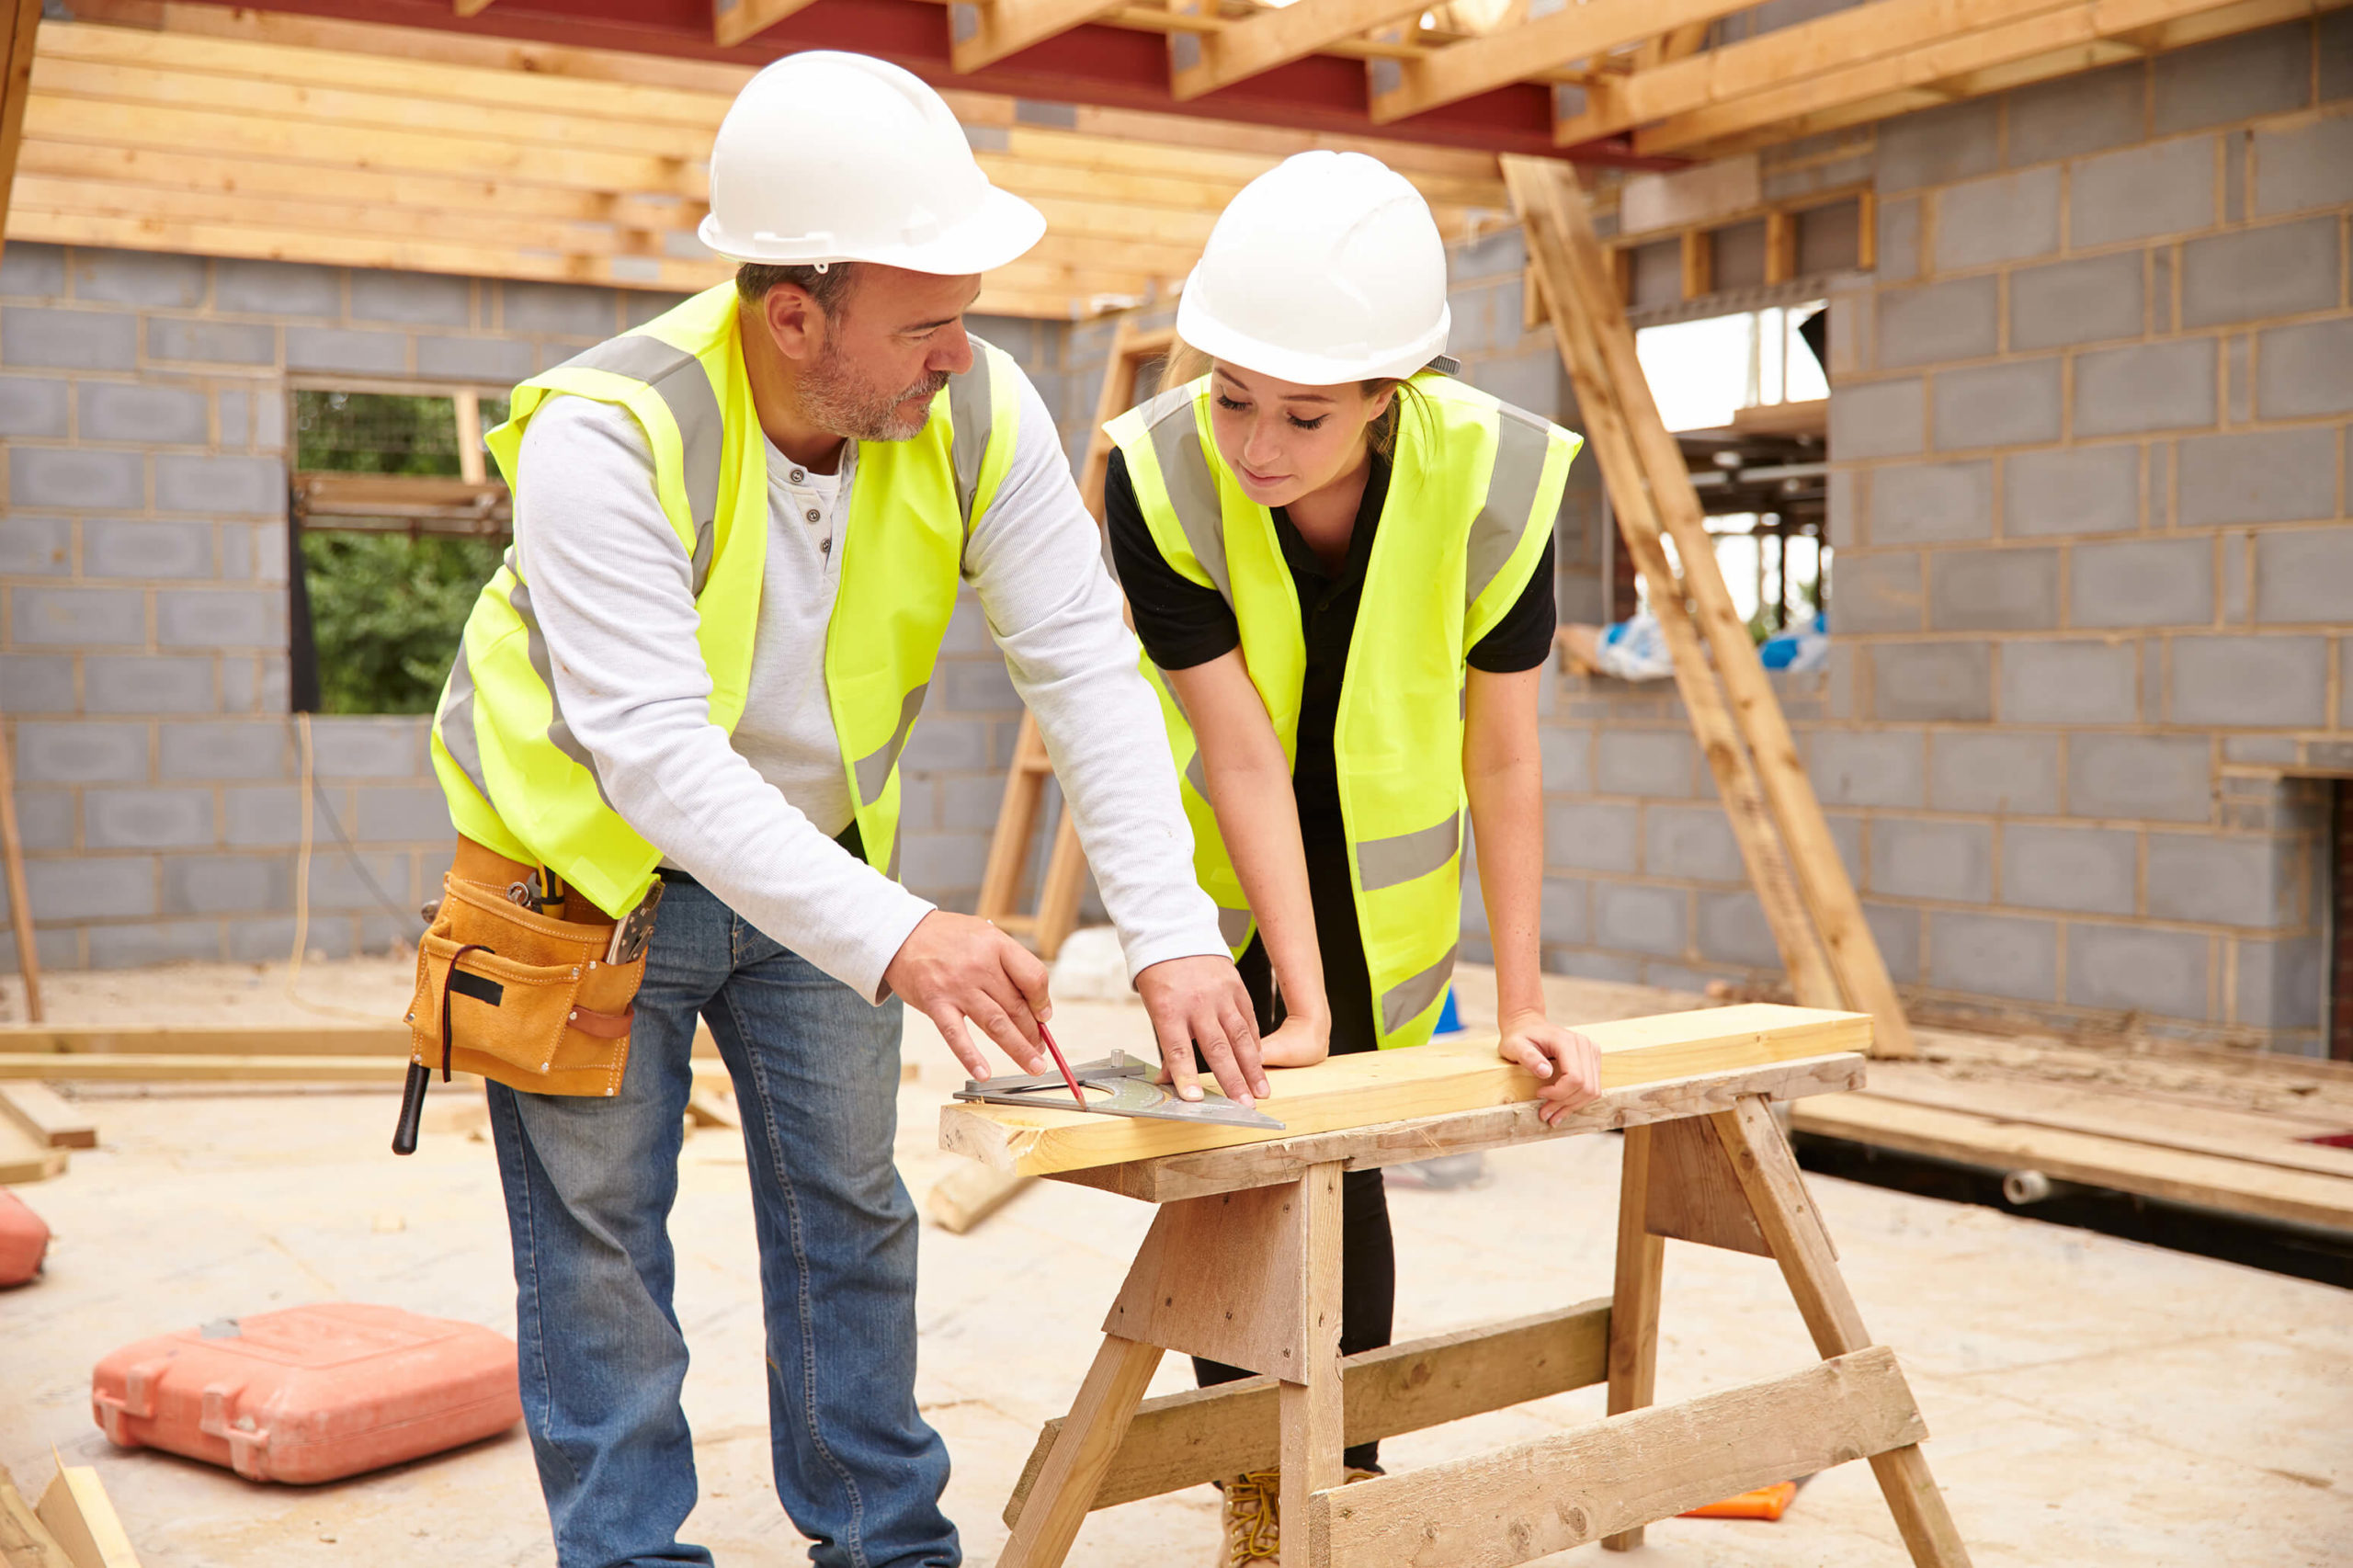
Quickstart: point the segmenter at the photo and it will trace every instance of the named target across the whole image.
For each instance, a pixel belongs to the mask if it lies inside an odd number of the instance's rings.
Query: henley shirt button
[[[815,508],[808,508],[804,514],[804,517],[807,522],[813,525],[821,521],[821,512]]]
[[[805,471],[796,466],[789,472],[789,482],[795,483],[804,483],[806,477]]]

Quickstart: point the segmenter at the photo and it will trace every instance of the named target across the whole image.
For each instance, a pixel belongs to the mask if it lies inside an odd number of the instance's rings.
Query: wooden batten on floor
[[[74,1568],[140,1568],[132,1545],[95,1468],[61,1465],[35,1507],[40,1518],[54,1537]]]
[[[2353,1233],[2353,1176],[2237,1157],[2230,1153],[2030,1122],[1863,1094],[1822,1097],[1793,1112],[1793,1131],[2001,1172],[2034,1170],[2052,1179],[2250,1217]],[[2320,1156],[2346,1152],[2313,1149]]]
[[[0,1086],[0,1117],[13,1120],[41,1146],[56,1149],[94,1148],[97,1143],[97,1129],[89,1114],[39,1083],[17,1083]]]

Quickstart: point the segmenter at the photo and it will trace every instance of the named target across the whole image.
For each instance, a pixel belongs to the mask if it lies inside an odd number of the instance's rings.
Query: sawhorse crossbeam
[[[1860,1086],[1862,1059],[1843,1053],[1614,1089],[1548,1129],[1529,1102],[1060,1174],[1160,1206],[1105,1324],[1105,1337],[1067,1417],[1048,1425],[1005,1515],[1012,1531],[999,1568],[1059,1568],[1088,1511],[1279,1463],[1286,1568],[1504,1568],[1597,1540],[1617,1550],[1640,1545],[1644,1525],[1739,1492],[1868,1457],[1915,1565],[1964,1568],[1970,1560],[1918,1447],[1927,1431],[1892,1351],[1871,1344],[1768,1102]],[[1613,1299],[1348,1357],[1339,1355],[1339,1172],[1616,1128],[1626,1132]],[[1775,1257],[1824,1360],[1797,1373],[1653,1407],[1663,1244],[1668,1236]],[[1597,1425],[1411,1471],[1343,1485],[1343,1448],[1607,1381],[1609,1417]],[[1246,1381],[1146,1401],[1147,1384],[1166,1351],[1209,1357],[1263,1374]]]

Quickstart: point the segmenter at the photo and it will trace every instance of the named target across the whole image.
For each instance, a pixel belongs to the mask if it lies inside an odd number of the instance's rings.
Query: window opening
[[[290,486],[294,706],[301,710],[351,714],[426,713],[433,710],[474,599],[501,560],[512,519],[507,491],[487,460],[481,434],[506,418],[506,396],[465,388],[387,391],[346,386],[294,390],[295,463]]]

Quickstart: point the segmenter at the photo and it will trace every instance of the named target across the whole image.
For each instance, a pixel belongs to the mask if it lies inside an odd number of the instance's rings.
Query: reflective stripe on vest
[[[1367,572],[1358,621],[1383,631],[1353,645],[1333,738],[1357,908],[1383,1047],[1420,1044],[1428,1039],[1456,958],[1461,921],[1461,851],[1465,813],[1461,765],[1468,653],[1516,603],[1540,562],[1580,437],[1442,375],[1425,372],[1402,397],[1391,482]],[[1247,499],[1215,450],[1207,379],[1157,396],[1110,424],[1155,545],[1173,570],[1223,597],[1235,612],[1246,666],[1289,759],[1295,760],[1305,654],[1298,602],[1268,511]],[[1196,844],[1196,876],[1219,907],[1222,935],[1238,957],[1255,926],[1207,795],[1205,770],[1190,728],[1169,686],[1149,668],[1158,689]]]
[[[942,389],[925,428],[909,441],[858,444],[847,514],[833,549],[838,585],[824,650],[827,695],[862,842],[871,861],[895,876],[899,852],[897,764],[920,712],[942,635],[956,603],[964,542],[1009,469],[1017,432],[1017,371],[999,351],[973,338],[974,368]],[[486,439],[513,487],[525,428],[551,397],[578,395],[625,407],[638,422],[653,457],[655,492],[687,562],[699,619],[696,642],[710,677],[710,721],[731,733],[743,710],[764,574],[768,517],[766,449],[737,338],[738,307],[732,282],[701,293],[637,330],[597,346],[516,388],[511,418]],[[477,599],[435,716],[433,757],[459,831],[513,858],[546,865],[610,914],[632,908],[650,884],[661,855],[614,812],[592,758],[564,721],[529,590],[528,552],[519,541]]]

